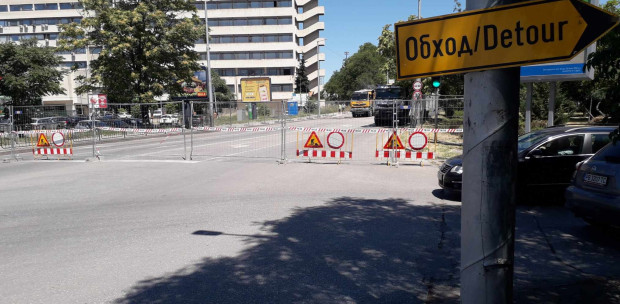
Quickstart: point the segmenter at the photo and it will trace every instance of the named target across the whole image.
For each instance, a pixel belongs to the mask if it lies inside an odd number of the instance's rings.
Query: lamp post
[[[206,38],[205,45],[206,43],[207,65],[207,82],[208,86],[209,106],[209,111],[210,121],[209,123],[210,127],[214,127],[213,103],[213,91],[211,75],[210,55],[209,32],[208,22],[207,7],[207,0],[204,0],[205,27],[206,31]]]
[[[317,63],[318,67],[317,72],[318,95],[318,112],[319,118],[321,115],[321,85],[320,66],[320,54],[319,50],[320,42],[322,40],[324,43],[327,39],[328,38],[323,38],[323,39],[317,39]]]

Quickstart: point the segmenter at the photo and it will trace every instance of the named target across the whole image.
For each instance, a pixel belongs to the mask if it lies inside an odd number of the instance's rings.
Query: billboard
[[[173,96],[173,100],[186,99],[200,99],[208,97],[207,90],[207,74],[205,70],[195,72],[190,81],[178,81],[182,88],[182,93],[175,96]]]
[[[271,101],[272,97],[271,95],[270,78],[266,77],[259,78],[244,78],[240,79],[241,83],[242,98],[242,102],[260,102]]]

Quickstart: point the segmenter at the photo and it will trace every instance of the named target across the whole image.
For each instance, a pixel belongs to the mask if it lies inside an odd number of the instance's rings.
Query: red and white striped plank
[[[34,149],[33,150],[33,154],[36,155],[73,155],[73,153],[72,148],[36,148]]]
[[[316,150],[297,150],[297,156],[320,158],[325,158],[352,159],[352,152],[343,151],[339,151],[331,150],[333,151],[320,150],[322,151]]]
[[[435,154],[433,153],[435,152],[423,152],[403,151],[395,151],[394,154],[396,158],[401,159],[410,159],[414,160],[421,159],[434,159]],[[390,150],[385,150],[381,151],[376,151],[376,158],[389,158],[390,156]]]

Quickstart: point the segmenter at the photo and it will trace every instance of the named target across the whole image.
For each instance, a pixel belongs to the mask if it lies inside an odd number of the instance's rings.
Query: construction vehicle
[[[351,106],[351,110],[353,117],[363,117],[361,116],[369,117],[373,115],[374,97],[374,90],[363,89],[365,90],[359,90],[354,92],[352,96],[350,106]]]
[[[399,125],[404,125],[409,124],[411,119],[409,101],[403,99],[402,90],[399,86],[387,85],[383,85],[377,87],[374,91],[374,109],[373,113],[376,126],[383,126],[392,127],[395,122]]]

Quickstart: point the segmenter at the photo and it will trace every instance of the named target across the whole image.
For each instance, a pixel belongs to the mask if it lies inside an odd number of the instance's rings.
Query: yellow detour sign
[[[41,133],[40,132],[38,139],[37,147],[49,147],[50,145],[50,144],[45,134]]]
[[[323,148],[323,146],[317,134],[313,131],[304,146],[306,148]]]
[[[405,149],[399,137],[396,132],[394,132],[385,144],[383,149]]]
[[[566,60],[572,57],[618,24],[618,17],[580,0],[537,0],[490,8],[395,24],[398,76],[399,80],[427,76],[459,73]]]

